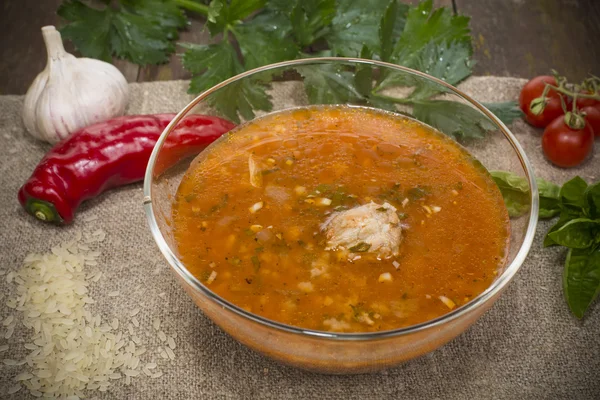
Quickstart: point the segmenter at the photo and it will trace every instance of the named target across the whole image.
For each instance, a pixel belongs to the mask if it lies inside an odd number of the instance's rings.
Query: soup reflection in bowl
[[[271,65],[236,76],[202,93],[176,117],[160,138],[149,163],[144,184],[146,211],[153,236],[185,290],[210,319],[246,346],[286,364],[324,373],[357,373],[377,370],[422,355],[448,342],[472,325],[494,302],[519,269],[531,245],[537,221],[537,190],[528,160],[512,134],[488,110],[453,87],[427,75],[395,65],[360,59],[321,58],[300,60]],[[197,155],[178,159],[162,144],[191,114],[209,114],[234,122],[237,126]],[[490,170],[506,170],[526,178],[531,196],[527,214],[510,220],[501,195],[490,175]],[[443,95],[417,103],[409,102],[412,92],[425,90]],[[465,141],[448,128],[479,132],[480,139]],[[365,88],[365,72],[372,87]]]

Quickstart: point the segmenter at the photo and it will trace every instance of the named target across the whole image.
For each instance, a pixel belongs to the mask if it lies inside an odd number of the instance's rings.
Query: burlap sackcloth
[[[121,379],[106,394],[92,393],[99,398],[136,399],[301,399],[373,399],[600,399],[600,309],[596,305],[581,323],[569,313],[561,288],[562,271],[566,252],[561,248],[542,249],[541,242],[551,222],[541,222],[531,251],[521,270],[497,303],[468,331],[437,351],[389,370],[367,375],[341,376],[318,375],[279,365],[245,348],[215,326],[190,300],[175,280],[149,232],[142,206],[142,184],[136,184],[110,191],[87,203],[81,208],[72,226],[60,227],[43,224],[23,212],[16,199],[17,191],[49,146],[32,139],[24,130],[21,120],[23,96],[0,96],[0,269],[17,269],[28,252],[48,252],[51,246],[73,237],[75,230],[89,231],[102,228],[108,236],[98,249],[103,252],[99,263],[105,277],[91,287],[91,294],[97,302],[92,309],[109,321],[114,317],[127,322],[129,310],[139,306],[140,329],[152,329],[152,318],[160,317],[166,334],[177,334],[176,360],[168,362],[152,354],[150,358],[159,362],[164,377],[156,379],[140,376],[127,387]],[[128,113],[177,112],[192,99],[186,93],[187,81],[131,84],[131,100]],[[540,132],[517,120],[511,127],[532,161],[537,175],[560,184],[576,174],[591,182],[600,178],[600,151],[582,167],[568,170],[556,169],[543,159],[540,147]],[[524,81],[520,79],[475,76],[459,86],[480,101],[504,101],[516,99]],[[11,346],[0,358],[22,358],[27,352],[22,345],[31,334],[19,325],[9,342],[0,337],[0,345],[8,342]],[[22,368],[0,364],[0,398],[5,398],[13,378]],[[0,285],[0,319],[15,312],[4,305],[9,286],[2,275]],[[155,337],[141,336],[150,350],[165,345]],[[29,392],[23,389],[11,398],[30,398]],[[82,222],[91,215],[99,216],[95,222]],[[106,293],[119,290],[119,297],[108,297]]]

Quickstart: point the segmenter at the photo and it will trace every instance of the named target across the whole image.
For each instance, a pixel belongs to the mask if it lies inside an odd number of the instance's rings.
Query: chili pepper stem
[[[29,213],[33,215],[38,219],[45,222],[55,222],[59,223],[63,221],[63,220],[56,210],[56,209],[51,203],[44,201],[36,199],[29,199],[26,205],[26,209]]]

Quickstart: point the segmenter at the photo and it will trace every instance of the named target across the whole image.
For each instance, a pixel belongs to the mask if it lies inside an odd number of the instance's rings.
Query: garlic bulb
[[[44,26],[42,30],[48,56],[47,65],[32,83],[26,94],[23,113],[23,119],[26,129],[36,138],[52,143],[56,143],[81,128],[123,114],[128,101],[128,86],[126,80],[119,70],[111,64],[98,60],[86,58],[77,58],[65,51],[60,33],[52,26]]]

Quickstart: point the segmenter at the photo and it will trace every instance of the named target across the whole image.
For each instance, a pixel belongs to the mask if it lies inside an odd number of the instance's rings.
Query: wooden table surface
[[[435,0],[436,4],[452,7],[459,13],[470,16],[475,48],[474,58],[477,62],[474,73],[480,75],[513,76],[526,78],[548,73],[552,67],[573,80],[578,80],[590,73],[600,75],[600,0]],[[0,94],[24,94],[34,78],[45,67],[46,55],[40,29],[44,25],[61,25],[60,18],[54,13],[62,0],[3,0],[0,22],[4,32],[0,36]],[[178,56],[173,55],[169,64],[142,67],[118,60],[114,61],[130,82],[178,79],[189,79],[189,73],[183,69]],[[211,38],[203,28],[203,19],[194,17],[188,30],[181,33],[180,40],[185,42],[206,43]],[[67,44],[67,51],[73,51],[72,47]]]

